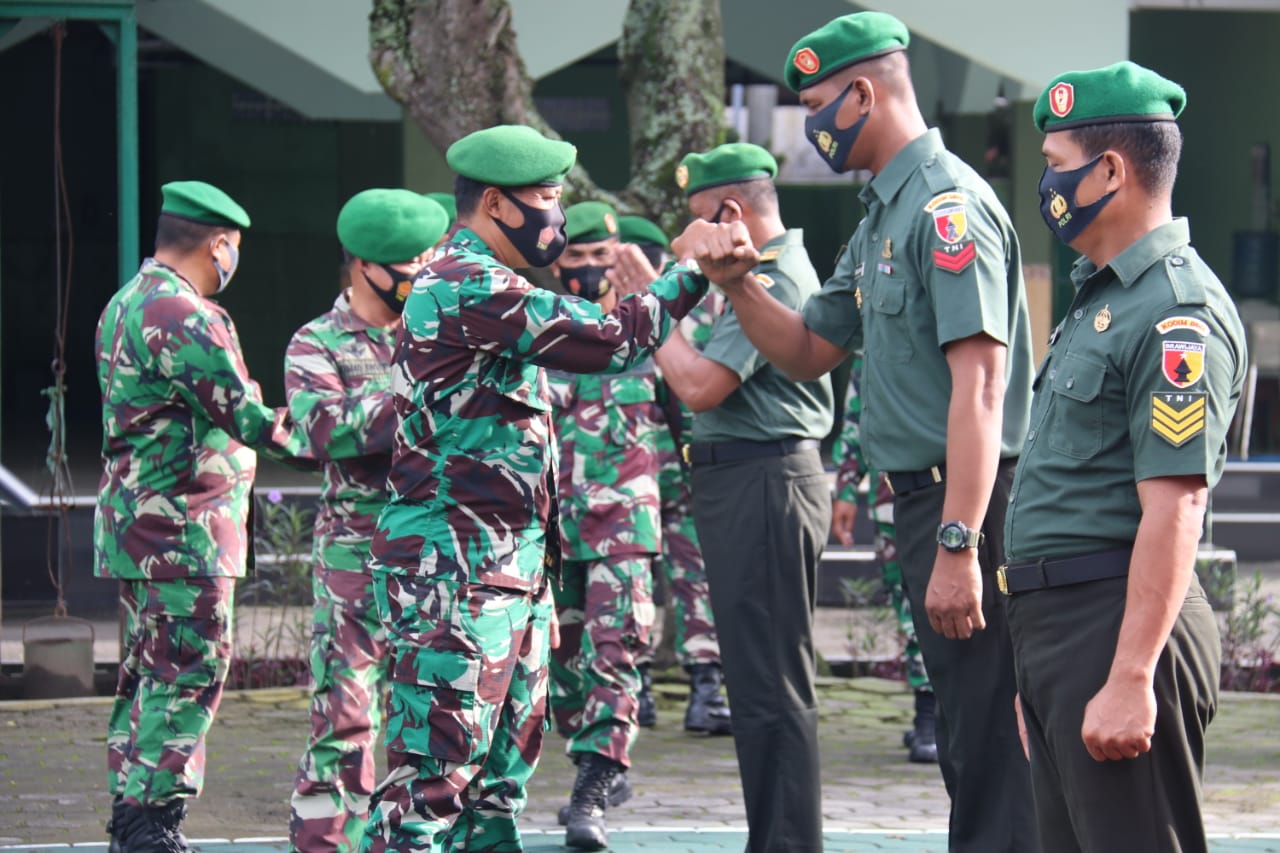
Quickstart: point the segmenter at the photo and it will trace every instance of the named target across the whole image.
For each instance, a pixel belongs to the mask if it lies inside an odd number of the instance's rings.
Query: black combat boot
[[[624,769],[614,777],[609,789],[607,799],[608,807],[616,807],[630,799],[633,794],[633,787]],[[561,807],[558,813],[558,824],[565,827],[569,822],[570,806],[566,805]]]
[[[157,806],[141,806],[123,805],[118,812],[113,807],[112,831],[121,853],[191,853],[186,839],[180,831],[181,823],[187,812],[186,799],[176,799],[166,804]]]
[[[616,777],[626,770],[622,764],[597,753],[584,753],[578,763],[578,771],[570,803],[565,839],[565,846],[585,850],[604,850],[608,844],[605,817],[608,795]]]
[[[125,853],[120,841],[120,829],[124,824],[123,816],[126,807],[121,796],[116,796],[113,802],[112,809],[112,815],[106,826],[106,831],[109,837],[108,853]]]
[[[719,664],[695,664],[687,667],[691,680],[691,693],[683,727],[688,731],[703,732],[714,735],[727,735],[732,733],[730,711],[722,690],[722,671]]]
[[[915,763],[937,763],[938,757],[935,720],[936,700],[934,693],[930,690],[920,690],[915,692],[915,714],[913,728],[910,733],[909,751],[909,761]]]
[[[641,682],[640,690],[637,696],[637,724],[642,727],[655,727],[657,720],[657,715],[655,698],[652,689],[652,681],[649,664],[645,663],[638,666]]]

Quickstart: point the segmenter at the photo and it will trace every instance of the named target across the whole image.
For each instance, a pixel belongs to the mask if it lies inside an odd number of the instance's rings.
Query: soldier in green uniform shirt
[[[839,258],[834,275],[800,312],[780,308],[751,270],[759,257],[733,229],[701,244],[698,260],[709,277],[724,288],[746,333],[766,357],[794,379],[822,375],[860,348],[864,350],[862,437],[869,467],[885,472],[893,489],[904,582],[924,659],[936,691],[939,765],[952,802],[948,841],[952,851],[1028,853],[1036,848],[1029,775],[1011,706],[1016,689],[1005,612],[992,577],[1003,558],[1003,522],[1014,461],[1026,433],[1032,364],[1019,244],[1007,214],[986,181],[944,147],[939,131],[928,129],[917,105],[905,49],[910,35],[902,23],[886,13],[864,12],[841,17],[800,39],[791,49],[783,74],[807,110],[806,136],[836,172],[867,168],[874,176],[860,194],[868,212]]]
[[[1033,111],[1047,164],[1040,183],[1041,210],[1050,231],[1083,255],[1072,270],[1075,296],[1036,375],[1030,429],[1016,474],[1007,522],[1008,565],[999,575],[1008,610],[1043,850],[1206,851],[1200,805],[1207,725],[1216,709],[1220,656],[1217,622],[1193,571],[1208,492],[1223,472],[1228,431],[1240,393],[1247,359],[1240,317],[1220,281],[1190,245],[1188,222],[1172,215],[1171,198],[1182,141],[1176,118],[1186,102],[1183,88],[1132,62],[1059,75],[1041,94]]]
[[[830,522],[830,486],[819,455],[819,442],[832,428],[834,413],[830,380],[824,376],[796,383],[766,361],[744,333],[731,306],[725,308],[701,354],[676,334],[656,354],[665,379],[695,415],[686,457],[692,467],[693,513],[704,555],[733,718],[733,730],[749,830],[748,851],[821,851],[822,821],[812,625],[816,594],[816,572]],[[753,274],[777,309],[799,310],[820,285],[797,229],[787,229],[781,220],[773,180],[778,165],[766,149],[747,143],[734,143],[684,157],[675,177],[696,217],[716,223],[740,223],[762,249]],[[629,287],[645,284],[655,276],[635,247],[619,263]]]

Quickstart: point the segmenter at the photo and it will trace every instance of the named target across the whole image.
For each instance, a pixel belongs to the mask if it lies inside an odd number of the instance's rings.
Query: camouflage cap
[[[1130,122],[1174,121],[1186,104],[1186,93],[1182,87],[1151,70],[1130,61],[1122,61],[1099,69],[1067,72],[1056,76],[1040,95],[1034,107],[1033,116],[1037,128],[1045,133],[1096,124]]]
[[[721,145],[706,152],[686,154],[676,171],[676,183],[687,196],[718,186],[762,178],[772,179],[777,173],[777,162],[766,149],[751,143],[738,142]]]
[[[412,260],[435,244],[447,228],[448,213],[435,201],[408,190],[400,189],[369,189],[358,193],[346,202],[339,213],[337,221],[337,232],[339,240],[346,251],[357,258],[376,263],[400,263]]]
[[[899,19],[887,13],[867,11],[842,16],[803,37],[792,47],[784,68],[784,79],[789,88],[797,92],[816,84],[836,72],[850,65],[906,49],[910,38],[908,29]]]
[[[669,249],[669,241],[666,235],[658,225],[643,217],[635,215],[626,215],[618,217],[619,237],[623,243],[650,244],[659,246],[665,249]]]
[[[448,217],[447,228],[452,226],[456,222],[457,216],[455,196],[451,193],[437,192],[428,192],[423,195],[439,204],[445,211]]]
[[[569,243],[578,243],[595,242],[618,236],[619,229],[617,216],[612,206],[600,201],[586,201],[571,206],[565,209],[566,226],[565,230]]]
[[[249,228],[250,219],[246,211],[227,194],[213,185],[200,181],[176,181],[161,185],[162,199],[161,213],[210,225],[228,225],[240,228]]]
[[[576,161],[576,149],[572,144],[559,140],[548,139],[532,127],[521,125],[499,125],[474,132],[453,143],[446,152],[447,164],[458,174],[487,185],[510,187],[559,184]]]

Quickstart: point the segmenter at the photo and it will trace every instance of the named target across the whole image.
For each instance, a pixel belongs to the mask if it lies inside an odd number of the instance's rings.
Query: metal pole
[[[119,36],[117,47],[118,149],[118,231],[119,287],[131,279],[139,267],[139,199],[137,46],[136,13],[130,7],[118,20]]]

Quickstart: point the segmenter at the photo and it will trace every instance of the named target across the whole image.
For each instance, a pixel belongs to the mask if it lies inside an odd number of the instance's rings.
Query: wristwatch
[[[949,552],[957,553],[969,548],[977,548],[984,540],[984,535],[980,530],[970,529],[961,521],[947,521],[938,527],[936,542]]]

